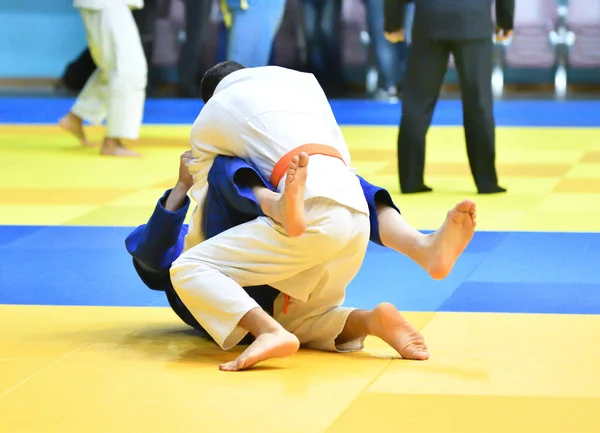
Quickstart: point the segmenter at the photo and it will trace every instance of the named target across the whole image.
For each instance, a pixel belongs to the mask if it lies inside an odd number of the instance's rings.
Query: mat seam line
[[[1,399],[10,393],[28,382],[44,373],[73,355],[87,347],[92,343],[87,343],[73,350],[35,373],[32,374],[21,381],[4,392],[0,393],[0,399]]]
[[[348,410],[351,405],[362,395],[367,393],[368,388],[374,384],[382,375],[387,368],[393,363],[395,359],[390,359],[381,369],[372,380],[367,383],[360,391],[357,395],[347,406],[329,425],[323,433],[327,433],[335,424]],[[419,330],[420,331],[434,318],[438,311],[433,311],[429,319],[427,319],[423,325]]]

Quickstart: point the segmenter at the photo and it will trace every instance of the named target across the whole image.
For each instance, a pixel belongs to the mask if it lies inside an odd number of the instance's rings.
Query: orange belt
[[[303,152],[307,153],[309,156],[317,154],[334,157],[344,161],[338,150],[331,146],[319,144],[305,144],[294,149],[286,154],[278,161],[273,170],[271,177],[271,184],[276,188],[278,187],[280,180],[284,177],[293,158]]]
[[[331,146],[319,144],[305,144],[294,149],[286,154],[278,161],[273,170],[271,178],[271,184],[276,188],[277,188],[282,178],[284,177],[293,158],[303,152],[307,153],[309,156],[317,154],[338,158],[344,162],[342,157],[338,150]],[[287,314],[290,300],[290,296],[285,293],[284,298],[283,314]]]

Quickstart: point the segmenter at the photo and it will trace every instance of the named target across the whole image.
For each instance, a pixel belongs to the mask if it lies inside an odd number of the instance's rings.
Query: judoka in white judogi
[[[293,298],[286,313],[275,313],[276,320],[297,336],[301,344],[317,349],[332,350],[361,349],[362,340],[336,347],[334,341],[341,331],[351,309],[341,307],[347,286],[361,266],[369,238],[368,207],[357,177],[350,167],[350,154],[325,95],[314,76],[278,67],[240,69],[223,79],[193,125],[191,135],[192,150],[197,159],[191,167],[195,182],[191,195],[198,204],[186,242],[186,252],[174,263],[171,273],[174,287],[187,307],[224,350],[231,348],[248,332],[237,324],[243,316],[258,305],[242,290],[241,286],[270,285]],[[238,156],[252,162],[266,178],[270,178],[277,162],[292,150],[311,143],[332,146],[343,159],[318,154],[311,156],[305,195],[307,226],[304,235],[293,239],[268,218],[262,217],[203,242],[202,216],[207,174],[216,155]],[[283,297],[279,297],[280,307],[275,311],[283,309]],[[283,177],[278,186],[283,187]]]
[[[75,0],[74,5],[80,12],[85,28],[90,52],[97,68],[89,79],[79,95],[69,114],[61,119],[60,126],[72,133],[85,145],[89,145],[82,128],[82,119],[96,125],[106,121],[106,138],[103,144],[102,153],[120,156],[132,156],[136,154],[122,146],[121,139],[137,139],[142,121],[147,80],[147,65],[138,29],[130,9],[144,7],[143,0]]]

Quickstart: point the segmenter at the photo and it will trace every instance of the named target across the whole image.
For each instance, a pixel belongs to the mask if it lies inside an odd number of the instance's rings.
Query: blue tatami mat
[[[518,233],[509,233],[495,249],[494,254],[487,258],[474,272],[469,278],[469,282],[514,283],[529,282],[533,283],[600,284],[600,233],[557,233],[522,232]]]
[[[500,126],[575,127],[600,127],[600,101],[562,101],[517,100],[519,101],[495,101],[496,124]],[[74,99],[66,98],[7,98],[0,98],[0,123],[43,124],[53,124],[70,109]],[[401,103],[392,104],[383,102],[364,100],[332,100],[331,105],[338,122],[343,125],[398,125],[401,111]],[[203,105],[200,100],[157,99],[147,101],[144,116],[144,122],[150,124],[192,124]],[[436,125],[462,125],[462,106],[459,100],[441,100],[437,104],[432,123]]]
[[[495,312],[563,314],[598,314],[600,310],[600,283],[592,284],[578,283],[536,283],[524,281],[518,283],[466,282],[440,307],[438,311],[467,312]]]
[[[391,301],[403,311],[453,311],[600,314],[600,278],[597,273],[600,256],[600,234],[556,233],[477,232],[472,243],[457,263],[451,275],[443,281],[434,281],[414,263],[397,253],[376,245],[370,245],[362,270],[348,289],[346,305],[369,309],[381,301]],[[76,226],[40,227],[0,226],[0,285],[0,304],[131,306],[168,306],[164,296],[148,289],[139,281],[124,246],[124,240],[132,228],[116,227],[82,227]]]

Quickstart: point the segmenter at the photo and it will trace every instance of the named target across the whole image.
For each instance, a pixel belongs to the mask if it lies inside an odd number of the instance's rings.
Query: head
[[[226,61],[218,64],[209,69],[204,75],[201,82],[201,96],[205,104],[212,97],[218,84],[227,76],[234,72],[246,68],[242,65],[234,61]]]

